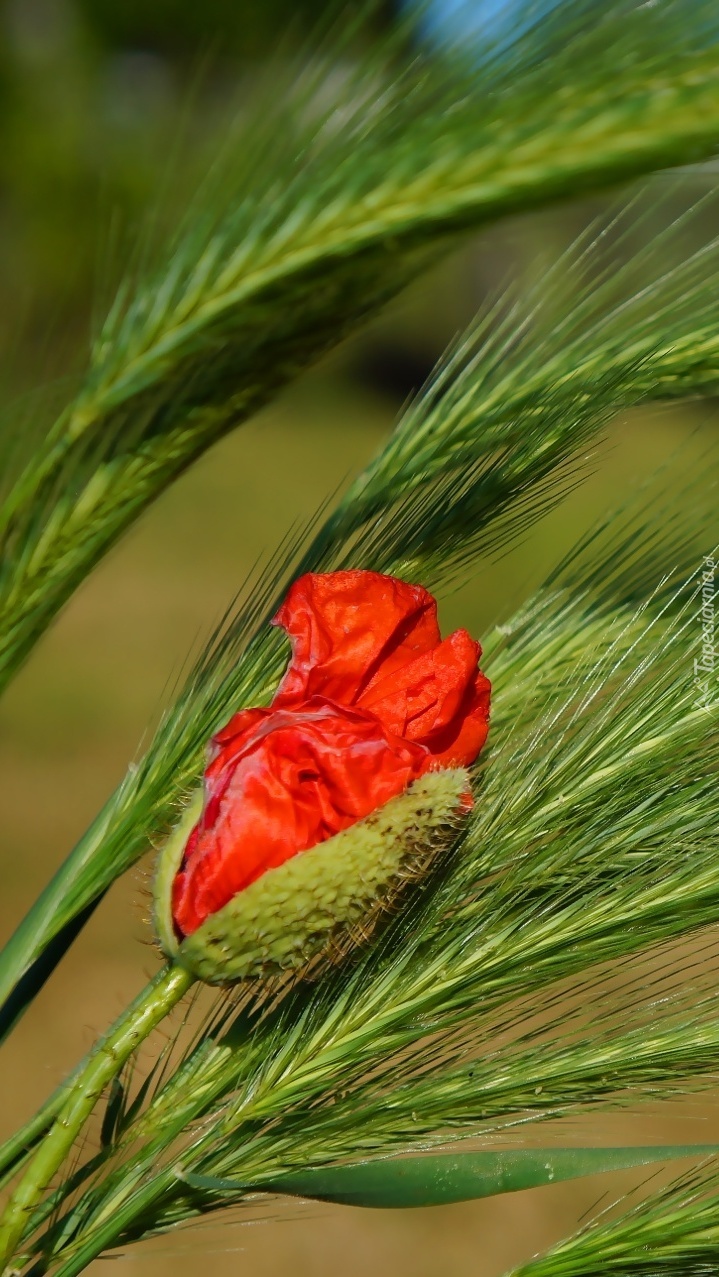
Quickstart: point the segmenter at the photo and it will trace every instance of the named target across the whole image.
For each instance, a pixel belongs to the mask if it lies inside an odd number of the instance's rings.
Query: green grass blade
[[[449,1204],[533,1188],[593,1174],[626,1169],[684,1158],[702,1158],[719,1153],[717,1145],[691,1145],[602,1148],[515,1149],[439,1155],[361,1163],[354,1165],[313,1169],[283,1176],[255,1185],[188,1173],[181,1176],[188,1185],[203,1192],[229,1194],[263,1191],[367,1208],[413,1208]]]

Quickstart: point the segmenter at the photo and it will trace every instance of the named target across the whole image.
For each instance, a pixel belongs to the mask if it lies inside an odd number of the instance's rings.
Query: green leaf
[[[382,1160],[296,1172],[255,1185],[185,1172],[181,1177],[193,1188],[211,1192],[266,1191],[348,1205],[372,1208],[412,1208],[447,1204],[533,1188],[593,1174],[626,1169],[687,1157],[703,1158],[719,1153],[719,1145],[594,1148],[512,1149]]]

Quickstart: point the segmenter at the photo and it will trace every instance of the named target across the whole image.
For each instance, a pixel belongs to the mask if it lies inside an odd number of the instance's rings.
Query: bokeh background
[[[183,670],[253,564],[269,553],[296,519],[306,518],[362,465],[390,429],[406,397],[420,386],[444,346],[507,277],[528,281],[607,205],[596,199],[508,223],[469,242],[397,302],[387,313],[196,465],[140,522],[75,597],[0,705],[0,775],[3,845],[0,931],[4,939],[120,778]],[[291,56],[324,14],[330,24],[338,16],[316,0],[86,0],[5,0],[0,5],[0,372],[4,402],[30,397],[40,382],[62,384],[82,365],[93,320],[123,268],[124,256],[152,219],[172,218],[218,148],[242,98],[268,60]],[[232,1274],[358,1277],[369,1269],[399,1277],[492,1277],[565,1233],[600,1197],[609,1200],[638,1180],[627,1174],[524,1193],[486,1203],[401,1213],[365,1212],[271,1201],[259,1211],[149,1243],[113,1260],[138,1277],[189,1277],[206,1261],[219,1277]],[[143,869],[118,884],[0,1057],[0,1124],[5,1132],[32,1110],[154,968]],[[690,409],[642,411],[618,421],[591,457],[591,477],[506,558],[482,564],[471,582],[441,603],[444,626],[465,625],[478,634],[510,612],[588,524],[681,448],[700,453],[717,417],[711,404]],[[597,1117],[558,1131],[544,1127],[532,1139],[644,1142],[719,1138],[719,1122],[710,1101]],[[429,40],[512,21],[512,3],[436,1],[426,12],[425,37]],[[389,3],[376,5],[362,39],[376,39],[400,12]],[[110,1260],[100,1260],[91,1271],[98,1277]]]

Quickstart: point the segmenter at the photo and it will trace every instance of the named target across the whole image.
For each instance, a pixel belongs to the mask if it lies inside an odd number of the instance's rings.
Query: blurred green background
[[[253,564],[269,553],[296,519],[306,518],[362,465],[390,428],[406,396],[421,383],[444,346],[507,275],[527,281],[603,208],[604,200],[514,220],[466,245],[397,302],[390,311],[203,460],[156,505],[78,593],[0,705],[0,751],[4,853],[0,927],[6,935],[125,770],[178,679],[190,650],[196,650]],[[262,4],[218,0],[4,0],[0,15],[0,368],[7,401],[53,378],[61,381],[82,365],[92,326],[147,219],[171,217],[194,186],[263,64],[300,46],[320,14],[320,0],[263,0]],[[254,1223],[226,1222],[140,1247],[126,1259],[138,1277],[190,1276],[207,1255],[218,1277],[245,1271],[256,1277],[358,1275],[371,1267],[397,1277],[490,1277],[564,1233],[609,1185],[595,1180],[467,1206],[397,1214],[270,1203]],[[0,1121],[7,1130],[38,1102],[153,968],[143,870],[118,884],[0,1058]],[[441,603],[444,627],[463,624],[479,634],[514,608],[580,531],[682,445],[699,453],[712,426],[712,407],[657,409],[618,421],[590,461],[591,478],[505,559],[481,565],[472,581]],[[663,1108],[574,1128],[570,1136],[632,1141],[718,1138],[713,1111]],[[377,7],[365,39],[391,21],[390,4]],[[633,1181],[631,1174],[611,1177],[612,1192]]]

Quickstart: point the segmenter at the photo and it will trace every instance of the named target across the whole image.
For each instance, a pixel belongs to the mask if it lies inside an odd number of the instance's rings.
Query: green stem
[[[181,967],[171,964],[164,967],[95,1047],[84,1064],[67,1086],[65,1103],[10,1199],[0,1224],[0,1271],[4,1270],[12,1256],[35,1204],[60,1167],[106,1086],[117,1074],[132,1053],[178,1002],[194,982],[195,977]]]
[[[44,1103],[25,1124],[0,1145],[0,1189],[16,1175],[21,1165],[27,1162],[37,1144],[52,1125],[64,1107],[71,1093],[87,1064],[87,1058],[82,1060],[70,1076],[64,1080]],[[146,990],[142,990],[141,998],[145,998]],[[92,1050],[98,1050],[99,1043]],[[115,1032],[113,1027],[108,1033]]]

